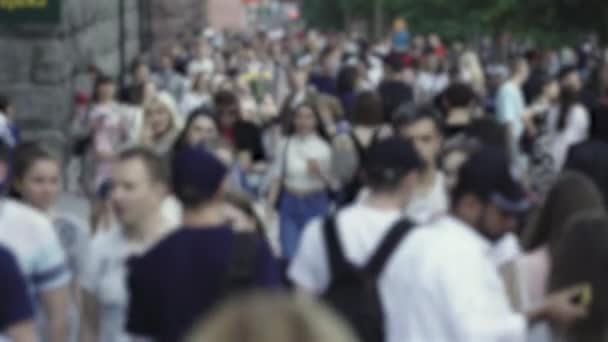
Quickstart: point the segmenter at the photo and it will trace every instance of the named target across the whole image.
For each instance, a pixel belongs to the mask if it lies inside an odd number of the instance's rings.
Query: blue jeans
[[[321,216],[325,216],[329,210],[330,202],[327,192],[312,193],[303,197],[297,196],[286,191],[284,191],[281,195],[279,208],[280,230],[280,240],[283,257],[290,261],[296,253],[301,234],[307,223],[312,219]]]

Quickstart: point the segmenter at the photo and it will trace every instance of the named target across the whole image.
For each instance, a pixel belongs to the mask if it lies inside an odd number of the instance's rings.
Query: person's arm
[[[82,319],[79,333],[81,342],[96,342],[99,337],[99,322],[100,318],[99,313],[98,304],[93,294],[92,294],[85,290],[83,290],[81,295],[82,299],[81,304]]]
[[[37,340],[35,329],[35,325],[32,320],[28,320],[13,324],[6,329],[6,335],[10,341],[17,342],[36,342]]]
[[[69,286],[67,283],[66,285],[58,288],[45,291],[40,296],[47,323],[47,334],[49,342],[64,342],[68,340],[68,335],[69,331],[67,314],[69,305]]]
[[[549,295],[543,305],[536,309],[531,310],[525,314],[531,323],[532,322],[543,320],[548,320],[560,326],[566,327],[579,320],[585,318],[588,314],[588,303],[583,303],[575,299],[581,296],[584,289],[580,285]]]

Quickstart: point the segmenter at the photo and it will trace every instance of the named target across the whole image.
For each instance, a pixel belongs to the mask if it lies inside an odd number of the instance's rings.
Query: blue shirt
[[[11,325],[33,318],[33,311],[28,292],[26,283],[14,257],[9,251],[4,248],[0,247],[0,333],[4,331]]]
[[[206,314],[220,300],[221,286],[233,252],[232,247],[235,240],[235,234],[229,226],[220,226],[202,229],[182,228],[170,235],[141,258],[131,260],[128,284],[130,292],[129,313],[127,328],[133,334],[152,338],[158,342],[169,342],[180,341],[198,319]],[[256,264],[256,286],[264,288],[278,288],[281,280],[278,266],[266,242],[259,239]]]

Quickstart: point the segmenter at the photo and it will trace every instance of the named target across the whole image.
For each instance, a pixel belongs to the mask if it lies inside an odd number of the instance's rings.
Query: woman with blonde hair
[[[208,320],[195,325],[193,333],[186,341],[190,342],[357,342],[358,340],[343,320],[339,318],[323,306],[307,298],[298,298],[285,295],[252,295],[244,297],[235,298],[210,316]]]
[[[475,52],[468,50],[462,54],[459,60],[460,73],[460,77],[463,82],[470,84],[475,91],[476,95],[480,96],[484,96],[486,92],[486,85],[485,74],[478,56]]]
[[[182,127],[181,119],[174,100],[168,93],[159,93],[147,102],[144,107],[143,127],[140,135],[139,144],[150,148],[163,157],[167,156],[181,131]]]

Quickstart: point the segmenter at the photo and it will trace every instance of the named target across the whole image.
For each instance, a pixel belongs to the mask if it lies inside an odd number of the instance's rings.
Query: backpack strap
[[[223,281],[221,290],[223,295],[227,295],[237,291],[243,290],[251,286],[255,278],[257,257],[258,243],[259,237],[257,233],[235,233],[231,255]]]
[[[378,278],[382,272],[388,260],[405,236],[411,231],[414,226],[409,220],[404,219],[397,222],[384,237],[376,251],[366,266],[365,269],[368,273],[376,278]]]
[[[343,252],[343,249],[338,238],[336,223],[336,216],[333,214],[326,217],[324,224],[324,232],[326,248],[326,251],[330,268],[330,273],[335,277],[344,272],[351,269],[351,265],[347,262]]]

